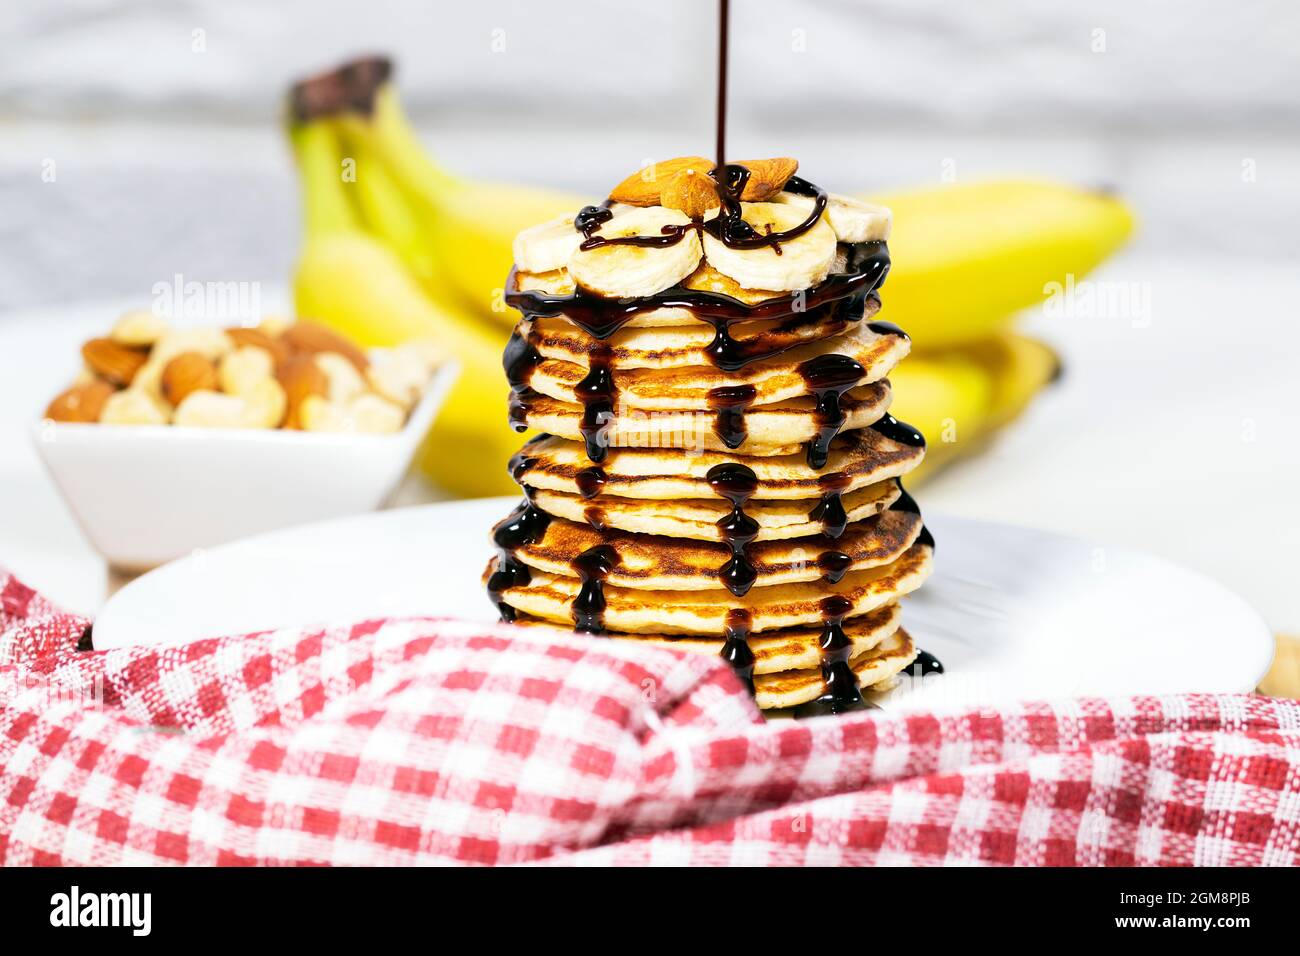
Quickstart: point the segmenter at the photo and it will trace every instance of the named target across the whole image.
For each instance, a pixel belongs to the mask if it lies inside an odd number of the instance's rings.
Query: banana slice
[[[642,246],[627,244],[612,244],[575,252],[568,261],[568,271],[573,280],[585,289],[608,298],[649,296],[671,287],[696,270],[702,254],[697,230],[690,230],[676,242],[666,246]],[[602,226],[596,235],[605,239],[633,236],[663,236],[665,226],[687,226],[691,221],[684,213],[660,207],[636,207],[617,214]]]
[[[857,243],[871,241],[884,241],[889,238],[892,224],[892,213],[889,208],[868,203],[851,197],[830,193],[825,214],[840,243]],[[809,197],[782,191],[773,201],[800,209],[805,216],[813,208],[814,200]]]
[[[520,270],[516,274],[517,287],[521,292],[538,291],[549,295],[564,296],[572,294],[575,290],[575,284],[569,275],[567,269],[558,269],[549,272],[541,273],[532,273]]]
[[[706,232],[703,237],[704,251],[709,264],[719,272],[733,279],[743,287],[751,290],[796,291],[815,286],[826,278],[836,256],[836,234],[824,217],[810,229],[795,239],[780,244],[780,255],[771,246],[748,249],[732,249]],[[807,213],[794,204],[762,203],[741,203],[741,217],[760,234],[790,230],[802,223]]]
[[[574,227],[574,214],[559,217],[521,231],[514,239],[512,248],[515,264],[520,271],[539,273],[549,272],[564,266],[576,251],[583,238],[582,234]]]

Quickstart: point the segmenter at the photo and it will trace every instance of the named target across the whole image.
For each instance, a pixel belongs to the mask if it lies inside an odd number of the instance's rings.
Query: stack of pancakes
[[[524,313],[506,352],[513,424],[540,431],[510,463],[526,499],[493,532],[498,552],[483,576],[503,618],[723,655],[764,709],[801,706],[805,713],[839,712],[864,706],[859,687],[886,687],[918,654],[900,623],[899,598],[918,587],[930,571],[933,542],[900,479],[921,462],[925,442],[915,430],[889,416],[889,372],[911,347],[904,332],[875,318],[887,265],[888,211],[834,196],[789,176],[757,203],[737,190],[709,213],[616,231],[630,207],[640,213],[674,210],[666,184],[651,196],[619,187],[604,205],[521,234],[506,299]],[[771,245],[736,243],[776,289],[744,285],[749,259],[735,266],[736,249],[710,262],[709,219],[728,215],[756,222],[782,201],[801,212],[779,220]],[[819,256],[833,252],[811,286],[796,286],[812,258],[808,233],[790,229],[805,213],[817,219]],[[615,279],[578,284],[594,271],[584,257],[600,254],[632,275],[625,288]],[[619,245],[590,242],[592,235],[669,236],[671,227],[699,235]],[[694,241],[699,252],[694,266],[682,246]],[[666,247],[683,262],[665,269]]]

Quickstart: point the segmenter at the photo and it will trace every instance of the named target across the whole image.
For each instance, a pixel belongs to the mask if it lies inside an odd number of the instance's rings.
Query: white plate
[[[905,604],[904,621],[920,646],[942,659],[947,673],[911,681],[884,703],[886,707],[963,706],[1068,696],[1250,691],[1269,669],[1274,640],[1257,613],[1236,596],[1209,579],[1155,557],[1037,531],[947,516],[926,516],[937,541],[935,576]],[[485,621],[495,618],[478,578],[491,553],[488,529],[516,503],[502,498],[414,507],[330,521],[266,534],[175,561],[133,581],[112,597],[94,624],[96,649],[177,643],[280,626],[336,623],[383,615],[451,615]]]
[[[908,683],[886,706],[968,706],[1034,698],[1152,693],[1252,691],[1273,660],[1273,637],[1253,609],[1219,584],[1162,559],[1023,528],[932,514],[926,518],[938,541],[935,576],[905,604],[904,621],[920,646],[943,660],[947,672]],[[96,649],[145,644],[180,644],[206,637],[303,624],[336,623],[384,615],[435,614],[485,620],[496,617],[477,579],[491,552],[487,530],[516,504],[510,497],[384,511],[274,532],[183,558],[136,579],[111,598],[94,624]]]

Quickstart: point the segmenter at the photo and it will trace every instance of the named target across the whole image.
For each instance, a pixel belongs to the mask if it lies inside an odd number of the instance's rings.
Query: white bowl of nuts
[[[40,456],[92,545],[120,570],[139,571],[210,546],[279,527],[371,510],[381,506],[399,483],[434,418],[456,373],[432,343],[417,342],[367,351],[318,323],[267,320],[255,327],[174,327],[149,311],[123,315],[107,336],[90,340],[81,348],[85,367],[73,385],[53,399],[31,430]]]

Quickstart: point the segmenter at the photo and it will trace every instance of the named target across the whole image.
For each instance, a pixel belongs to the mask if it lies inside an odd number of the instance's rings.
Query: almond
[[[718,208],[721,204],[714,181],[708,173],[692,168],[688,168],[680,171],[670,177],[663,187],[661,195],[661,206],[683,212],[694,220],[702,220],[709,211]]]
[[[115,390],[108,382],[97,379],[89,382],[73,386],[56,397],[47,407],[44,417],[57,422],[73,422],[92,423],[98,421],[104,405]]]
[[[185,352],[171,359],[164,367],[160,383],[163,397],[173,406],[179,405],[191,392],[199,390],[216,390],[218,386],[217,369],[213,362],[197,352]]]
[[[290,357],[277,368],[276,376],[286,395],[287,405],[284,428],[302,428],[301,410],[306,399],[312,396],[327,397],[329,389],[329,381],[327,375],[317,364],[312,354],[298,354]]]
[[[337,352],[349,360],[360,372],[364,372],[369,363],[364,353],[350,341],[332,330],[318,323],[299,321],[288,327],[281,335],[281,340],[293,350],[312,354],[323,352]]]
[[[148,353],[146,349],[123,345],[108,338],[95,338],[82,345],[82,356],[88,366],[100,377],[117,386],[124,387],[130,384],[147,359]]]
[[[254,346],[264,349],[271,354],[277,364],[288,357],[290,350],[287,345],[261,328],[237,327],[232,327],[225,330],[237,347]]]
[[[712,160],[696,156],[667,160],[647,166],[628,177],[610,192],[609,199],[635,206],[650,206],[659,205],[663,187],[672,176],[686,169],[693,169],[706,175],[712,170],[715,164]]]
[[[770,159],[740,161],[734,164],[748,168],[750,175],[740,198],[747,202],[761,202],[769,200],[781,192],[787,182],[798,169],[798,161],[792,158],[776,158]]]

